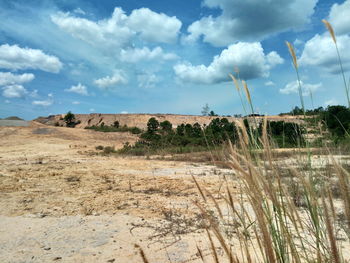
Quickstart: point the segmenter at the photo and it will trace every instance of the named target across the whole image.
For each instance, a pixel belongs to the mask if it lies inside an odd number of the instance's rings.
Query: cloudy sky
[[[312,91],[314,107],[346,103],[343,82],[339,72],[335,48],[321,20],[328,19],[334,27],[345,70],[348,77],[350,68],[350,1],[322,0],[151,0],[0,0],[0,117],[15,115],[28,119],[51,114],[65,113],[70,110],[74,113],[160,113],[199,114],[206,103],[218,114],[244,114],[239,97],[228,75],[238,68],[240,77],[247,81],[256,111],[263,114],[274,114],[287,111],[300,104],[297,89],[296,77],[285,41],[292,42],[296,48],[307,109],[313,106],[309,95]]]

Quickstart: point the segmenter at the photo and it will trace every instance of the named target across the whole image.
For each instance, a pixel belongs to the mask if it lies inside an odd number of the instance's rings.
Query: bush
[[[104,146],[103,152],[104,154],[108,154],[115,153],[116,152],[114,146],[106,146],[105,148]]]
[[[324,121],[327,127],[333,136],[339,137],[343,137],[350,132],[350,109],[349,109],[344,106],[343,106],[337,105],[339,106],[329,106],[321,115],[322,120]]]
[[[75,127],[77,123],[75,121],[75,115],[70,111],[64,116],[63,120],[66,122],[66,126],[69,127],[73,128]]]
[[[100,126],[91,126],[85,127],[85,129],[96,130],[94,131],[105,132],[129,132],[133,134],[138,134],[142,133],[142,130],[136,127],[129,127],[125,126],[121,127],[109,126],[102,125]]]

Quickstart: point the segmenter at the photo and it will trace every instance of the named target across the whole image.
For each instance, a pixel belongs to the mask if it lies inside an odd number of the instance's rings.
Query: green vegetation
[[[100,126],[91,126],[84,128],[87,129],[88,129],[101,132],[129,132],[133,134],[139,134],[143,131],[142,130],[136,127],[129,127],[125,126],[119,127],[119,122],[118,125],[115,125],[115,122],[113,126],[107,126],[103,124],[102,122]]]
[[[326,126],[333,136],[337,138],[341,138],[348,137],[349,139],[350,127],[350,109],[344,106],[343,106],[337,105],[339,106],[330,106],[324,111],[320,114],[321,118],[324,122]]]
[[[267,134],[271,136],[271,140],[277,144],[277,148],[292,148],[297,146],[302,148],[305,144],[305,140],[303,135],[305,134],[305,128],[304,128],[297,124],[288,122],[280,121],[267,121]],[[259,135],[262,136],[262,128],[263,124],[260,122],[259,129]]]
[[[80,123],[80,121],[76,121],[75,115],[70,111],[64,116],[63,120],[65,121],[66,125],[66,127],[74,128],[76,125]],[[55,125],[56,126],[58,126],[56,122]]]
[[[213,150],[220,147],[228,141],[235,144],[238,139],[237,134],[237,128],[235,123],[231,122],[226,118],[216,118],[211,121],[209,125],[202,126],[198,123],[192,124],[182,124],[176,127],[176,129],[172,129],[172,125],[168,120],[160,123],[154,118],[150,118],[147,124],[147,131],[141,134],[138,142],[133,146],[128,143],[119,151],[121,153],[139,155],[163,153],[184,153]],[[303,137],[304,131],[299,125],[292,123],[287,123],[281,121],[277,122],[268,122],[270,136],[279,147],[294,147],[303,145],[304,141]],[[247,129],[255,134],[262,135],[261,130],[261,125],[256,129],[252,128],[246,118],[244,124]],[[251,141],[254,135],[249,135]]]
[[[296,106],[289,112],[285,113],[281,113],[279,114],[280,116],[285,115],[292,115],[296,116],[301,115],[299,116],[304,115],[303,110],[297,106]],[[308,116],[318,115],[326,110],[322,107],[319,107],[315,109],[309,109],[305,110],[305,115]]]

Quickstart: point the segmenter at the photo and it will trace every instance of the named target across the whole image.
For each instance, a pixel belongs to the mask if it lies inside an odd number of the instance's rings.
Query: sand
[[[31,122],[29,127],[0,127],[0,262],[141,262],[139,251],[135,244],[140,245],[144,250],[150,262],[199,262],[196,247],[201,247],[205,253],[209,251],[198,209],[194,207],[193,200],[200,199],[192,179],[192,175],[214,193],[220,188],[223,176],[232,176],[232,170],[220,169],[210,165],[158,160],[148,160],[144,157],[140,158],[113,157],[96,155],[95,147],[99,145],[120,148],[126,142],[133,143],[137,138],[133,135],[126,133],[103,133],[87,130],[45,126],[39,123]]]

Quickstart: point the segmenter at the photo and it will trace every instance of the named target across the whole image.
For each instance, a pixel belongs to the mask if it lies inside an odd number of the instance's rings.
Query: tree
[[[120,127],[120,125],[119,121],[115,121],[113,125],[113,127],[118,128]]]
[[[154,133],[158,130],[159,126],[159,124],[158,120],[157,120],[153,117],[151,118],[150,118],[147,124],[147,131],[150,133]]]
[[[176,134],[180,136],[184,136],[185,134],[185,126],[186,125],[182,124],[178,126],[177,126],[176,130]]]
[[[209,114],[210,109],[208,105],[208,103],[206,103],[204,107],[203,107],[201,112],[203,116],[208,116]]]
[[[339,105],[335,106],[328,106],[326,110],[321,115],[327,127],[333,135],[339,136],[341,137],[349,133],[350,129],[350,111],[347,107]]]
[[[160,123],[160,127],[162,131],[163,132],[168,133],[172,132],[172,124],[168,121],[166,120]]]
[[[216,114],[215,113],[213,110],[211,110],[208,115],[211,116],[219,116]]]
[[[75,115],[70,111],[65,115],[64,120],[66,122],[66,126],[69,127],[74,127],[75,125]]]

